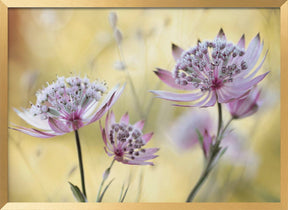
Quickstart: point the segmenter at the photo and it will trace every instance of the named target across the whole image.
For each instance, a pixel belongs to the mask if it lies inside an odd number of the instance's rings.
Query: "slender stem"
[[[124,69],[126,73],[126,77],[131,87],[132,93],[134,97],[137,109],[138,109],[139,114],[141,118],[144,118],[144,115],[141,106],[138,96],[137,92],[130,74],[129,70],[127,68],[127,63],[126,63],[123,51],[121,44],[118,44],[117,42],[117,48],[119,56],[121,61],[124,65],[125,69]]]
[[[222,108],[221,103],[217,102],[218,108],[218,126],[217,135],[217,139],[218,139],[222,125]]]
[[[222,131],[219,139],[221,140],[226,130],[230,124],[233,120],[235,118],[232,117],[227,123],[225,126]]]
[[[113,159],[109,167],[105,170],[104,175],[108,170],[108,172],[107,176],[103,176],[103,178],[98,191],[96,201],[99,202],[100,197],[103,186],[110,173],[110,171],[115,161],[115,159]]]
[[[206,179],[210,171],[210,167],[212,162],[209,161],[209,162],[203,171],[198,181],[190,193],[186,201],[187,202],[192,202],[197,193],[202,185]]]
[[[218,107],[218,117],[219,115],[218,122],[218,128],[217,132],[216,141],[215,145],[211,146],[211,151],[210,156],[207,162],[207,164],[202,173],[199,179],[187,198],[186,202],[192,202],[197,193],[207,178],[209,174],[212,169],[212,165],[219,152],[220,151],[219,146],[223,133],[223,131],[220,136],[220,132],[222,127],[222,108],[220,103],[217,103]],[[230,122],[225,126],[225,130],[230,123]]]
[[[79,163],[80,173],[81,179],[82,191],[85,197],[87,198],[85,186],[84,170],[83,165],[82,156],[81,149],[80,140],[78,132],[78,130],[75,130],[75,135],[77,148],[78,156]]]

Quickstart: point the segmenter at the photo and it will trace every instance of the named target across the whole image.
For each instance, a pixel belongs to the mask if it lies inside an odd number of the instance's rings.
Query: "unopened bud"
[[[115,29],[117,25],[117,18],[118,20],[117,15],[115,12],[110,12],[109,15],[109,21],[113,29]]]

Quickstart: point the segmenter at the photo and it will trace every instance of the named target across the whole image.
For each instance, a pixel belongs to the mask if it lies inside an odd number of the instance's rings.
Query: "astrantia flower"
[[[187,111],[177,119],[174,122],[170,130],[171,136],[171,141],[178,147],[183,151],[186,151],[194,147],[198,142],[198,137],[199,137],[197,132],[200,132],[202,134],[206,131],[204,130],[210,131],[214,129],[213,126],[212,120],[210,116],[208,111],[203,109],[195,111],[193,111],[190,109]]]
[[[108,93],[105,100],[99,105],[104,93],[106,93],[107,89],[104,83],[97,81],[91,82],[86,77],[82,79],[76,76],[74,77],[58,77],[56,82],[47,85],[47,87],[37,92],[36,96],[37,100],[35,105],[31,105],[31,109],[23,109],[22,112],[16,109],[15,110],[19,116],[29,124],[36,128],[26,128],[18,126],[11,129],[17,130],[32,136],[43,138],[49,138],[71,132],[100,119],[116,101],[122,92],[124,87],[120,88],[116,87]]]
[[[114,113],[112,112],[107,114],[105,128],[102,128],[101,123],[100,125],[102,133],[103,140],[105,144],[104,148],[106,152],[109,156],[114,156],[114,159],[125,164],[134,165],[153,165],[153,162],[145,162],[145,161],[153,159],[159,156],[154,154],[160,149],[156,148],[143,148],[149,141],[152,137],[153,133],[142,134],[142,130],[144,125],[144,121],[140,121],[132,125],[129,122],[129,117],[128,113],[123,115],[119,123],[116,123]]]
[[[247,117],[255,113],[258,109],[260,104],[259,100],[260,94],[260,90],[259,90],[255,88],[250,91],[248,95],[243,98],[227,103],[227,107],[230,113],[234,119],[238,119]]]
[[[198,42],[197,46],[191,48],[185,51],[179,47],[173,44],[172,49],[176,64],[172,72],[160,69],[157,69],[156,74],[164,83],[174,88],[191,91],[191,93],[183,94],[173,93],[161,91],[151,91],[161,98],[172,101],[185,102],[197,102],[191,105],[186,106],[200,106],[204,107],[213,106],[217,102],[222,103],[226,103],[243,96],[254,86],[262,80],[269,72],[254,77],[263,65],[266,55],[258,66],[254,68],[262,52],[263,46],[260,42],[260,35],[258,34],[250,43],[245,51],[245,35],[242,36],[237,45],[227,41],[222,28],[214,41],[208,41]]]

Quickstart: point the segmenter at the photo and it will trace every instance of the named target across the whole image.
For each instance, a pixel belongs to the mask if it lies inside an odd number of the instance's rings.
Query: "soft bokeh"
[[[263,57],[265,50],[270,49],[261,72],[272,71],[260,84],[263,105],[254,116],[232,122],[232,127],[243,137],[237,140],[240,144],[246,159],[233,158],[224,158],[215,169],[196,197],[195,201],[221,201],[225,202],[264,201],[280,201],[280,30],[278,9],[122,9],[112,10],[118,14],[118,27],[123,36],[122,47],[127,69],[122,71],[118,49],[108,16],[112,9],[9,9],[9,123],[27,126],[14,112],[13,108],[28,107],[36,101],[35,92],[58,76],[66,76],[77,74],[94,79],[99,78],[106,81],[111,88],[118,83],[128,82],[124,92],[113,108],[117,120],[128,110],[132,123],[144,118],[146,122],[143,133],[154,131],[154,136],[147,146],[160,148],[159,157],[154,160],[155,166],[131,166],[115,163],[111,171],[110,178],[116,178],[107,192],[103,202],[117,202],[119,197],[122,185],[130,182],[130,186],[125,202],[184,202],[187,196],[199,177],[203,166],[203,157],[201,149],[197,146],[184,152],[176,148],[171,138],[177,138],[170,132],[181,116],[188,112],[197,112],[198,108],[184,108],[171,106],[170,102],[154,98],[148,91],[157,89],[170,90],[156,76],[153,71],[157,67],[172,69],[174,62],[171,52],[171,42],[186,49],[196,44],[198,39],[213,39],[222,26],[228,39],[236,43],[244,32],[246,36],[246,45],[259,31],[264,43]],[[9,129],[9,201],[74,202],[68,181],[80,186],[80,179],[75,141],[73,133],[50,139],[38,139]],[[85,172],[87,193],[89,202],[95,201],[104,170],[110,165],[111,159],[105,154],[98,122],[79,129]],[[216,107],[208,108],[217,121]],[[224,121],[229,119],[228,111],[224,109]],[[129,81],[128,77],[132,78],[134,90]]]

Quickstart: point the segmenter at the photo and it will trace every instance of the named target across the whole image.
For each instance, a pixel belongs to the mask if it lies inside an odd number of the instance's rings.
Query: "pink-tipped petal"
[[[63,135],[61,134],[56,134],[56,133],[54,134],[46,132],[40,131],[35,129],[31,129],[18,126],[16,127],[14,127],[10,129],[16,130],[31,136],[41,138],[49,138],[54,137],[59,135]]]
[[[142,155],[137,157],[136,156],[135,161],[144,161],[154,159],[159,156],[157,155]]]
[[[145,154],[147,155],[150,154],[148,155],[153,154],[159,151],[159,148],[149,148],[145,149]]]
[[[174,58],[175,62],[176,61],[181,57],[181,54],[185,51],[183,49],[173,43],[172,44],[172,54]]]
[[[127,111],[122,117],[120,121],[121,122],[127,124],[129,124],[129,116]]]
[[[261,62],[253,72],[249,75],[248,76],[248,77],[244,79],[251,79],[256,75],[263,65],[268,53],[268,50],[267,50],[264,57],[263,58]]]
[[[188,84],[184,86],[183,85],[179,85],[175,83],[175,79],[170,71],[165,70],[158,68],[156,69],[158,70],[153,72],[160,78],[158,79],[160,79],[167,85],[173,88],[174,88],[182,90],[193,90],[196,88],[192,85]]]
[[[243,34],[240,39],[237,45],[239,47],[245,49],[245,35]]]
[[[150,133],[144,134],[142,137],[142,138],[145,142],[147,144],[150,140],[152,137],[154,133],[152,132]]]
[[[40,119],[42,118],[38,116],[34,116],[28,111],[23,109],[23,112],[19,111],[18,109],[14,108],[14,110],[17,114],[20,117],[29,124],[38,129],[47,130],[51,129],[47,121]]]
[[[203,96],[203,93],[201,92],[193,93],[183,94],[175,93],[164,91],[149,91],[157,95],[158,98],[166,99],[167,100],[174,101],[187,102],[199,99]]]
[[[212,93],[210,99],[200,107],[207,107],[214,106],[217,100],[216,98],[216,94],[214,93]]]
[[[258,76],[251,80],[247,82],[241,83],[242,84],[235,85],[235,89],[240,88],[238,89],[244,90],[248,90],[250,89],[264,79],[269,72],[267,72],[263,74]]]
[[[112,124],[116,122],[115,119],[115,115],[113,111],[111,111],[109,122]]]
[[[260,45],[260,34],[258,33],[253,39],[250,43],[248,47],[244,56],[245,59],[243,60],[247,60],[251,59],[252,56],[253,58],[253,55],[258,54],[259,49]]]
[[[250,55],[250,57],[246,59],[246,61],[248,64],[248,69],[245,71],[249,72],[252,68],[253,69],[260,57],[264,46],[264,45],[263,41],[262,43],[257,50],[256,49],[254,53]]]
[[[219,30],[218,36],[217,34],[217,38],[224,40],[226,40],[226,37],[224,32],[222,28]]]
[[[209,134],[207,130],[205,130],[203,137],[203,150],[206,158],[207,158],[210,152],[210,148],[212,143],[212,138]]]
[[[134,124],[134,127],[140,130],[142,130],[144,126],[145,122],[144,120],[141,120],[137,122]]]
[[[106,146],[107,146],[107,141],[105,129],[102,128],[101,121],[99,121],[100,128],[102,136],[102,138]]]
[[[104,149],[107,155],[111,157],[112,155],[113,157],[113,153],[109,152],[105,146]]]
[[[151,162],[138,161],[134,160],[124,160],[122,161],[124,164],[135,165],[149,165],[153,166],[154,164]]]
[[[88,124],[90,124],[100,119],[106,112],[107,110],[108,112],[107,104],[106,104],[100,108],[91,118]]]
[[[72,131],[73,130],[69,128],[69,127],[59,120],[53,119],[54,118],[49,118],[48,120],[49,126],[50,124],[51,129],[57,133],[67,133]]]
[[[119,86],[116,86],[117,89],[115,92],[115,94],[112,99],[111,102],[109,100],[108,105],[108,109],[110,109],[115,103],[119,98],[121,95],[126,85],[125,83],[121,88],[117,88]]]

